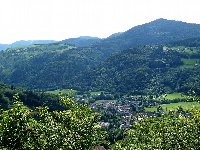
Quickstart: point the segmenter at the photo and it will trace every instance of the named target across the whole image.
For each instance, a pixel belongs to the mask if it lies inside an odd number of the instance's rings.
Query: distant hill
[[[101,41],[101,39],[97,37],[83,36],[76,38],[72,38],[61,41],[61,43],[69,44],[73,45],[77,47],[83,47],[90,46],[97,43]]]
[[[132,28],[125,32],[115,35],[109,37],[103,40],[98,44],[96,45],[100,48],[105,49],[112,51],[114,51],[126,49],[131,47],[135,47],[140,45],[157,44],[162,44],[180,40],[182,40],[190,38],[198,37],[200,33],[200,25],[198,24],[185,23],[185,22],[171,20],[161,19],[157,19],[157,20],[141,25]]]
[[[0,44],[0,50],[4,50],[8,48],[13,48],[11,47],[15,48],[16,47],[27,46],[35,44],[46,44],[55,43],[58,41],[50,40],[30,40],[26,41],[24,40],[20,40],[22,41],[17,41],[11,44]]]
[[[12,47],[23,46],[27,46],[35,44],[46,44],[55,43],[58,41],[50,40],[30,40],[26,41],[24,40],[20,40],[22,41],[17,41],[11,44]]]
[[[7,44],[0,44],[0,51],[3,50],[4,50],[10,46]]]

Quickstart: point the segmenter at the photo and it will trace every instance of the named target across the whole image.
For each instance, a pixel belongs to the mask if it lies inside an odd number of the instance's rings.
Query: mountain
[[[11,44],[0,44],[0,50],[4,50],[8,48],[16,47],[27,46],[35,44],[46,44],[55,43],[58,41],[50,40],[29,40],[27,41],[23,40],[19,40],[21,41],[17,41]]]
[[[36,88],[43,89],[54,88],[75,88],[81,90],[105,90],[125,92],[137,92],[136,89],[143,93],[159,91],[161,92],[165,91],[180,90],[185,91],[190,87],[182,83],[178,83],[174,81],[179,81],[179,76],[188,77],[182,81],[188,80],[186,84],[192,83],[193,75],[198,83],[198,68],[199,50],[198,40],[196,40],[196,48],[189,48],[181,43],[187,50],[180,51],[176,43],[172,46],[169,44],[178,40],[179,42],[185,40],[191,43],[191,41],[186,38],[191,38],[198,37],[200,30],[200,25],[162,19],[158,19],[149,23],[135,27],[125,32],[113,35],[105,39],[101,39],[90,37],[80,37],[76,39],[69,39],[57,43],[47,44],[37,44],[29,46],[9,48],[6,50],[0,52],[0,77],[1,81],[6,83],[35,89]],[[164,52],[166,51],[163,49],[170,49],[171,51]],[[91,40],[96,41],[91,45]],[[67,44],[69,40],[74,42]],[[155,44],[159,44],[161,46],[156,46]],[[184,76],[183,73],[187,74]]]
[[[73,45],[77,47],[83,47],[90,46],[97,43],[101,41],[101,39],[97,37],[83,36],[81,36],[77,38],[72,38],[61,41],[61,43],[69,44]]]
[[[141,25],[132,28],[125,32],[121,33],[116,36],[112,36],[105,39],[100,42],[97,46],[103,49],[106,49],[112,51],[127,49],[127,48],[134,47],[141,45],[156,44],[162,44],[180,40],[182,40],[190,38],[198,37],[200,33],[200,25],[198,24],[185,23],[185,22],[171,20],[161,19],[163,18]]]

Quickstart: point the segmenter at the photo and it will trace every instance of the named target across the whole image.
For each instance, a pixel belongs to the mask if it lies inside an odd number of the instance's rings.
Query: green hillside
[[[198,38],[195,40],[185,39],[195,37],[200,31],[200,25],[162,19],[158,19],[149,23],[134,27],[127,31],[107,38],[99,41],[99,39],[90,37],[84,37],[72,39],[73,45],[86,43],[87,47],[82,47],[83,45],[78,48],[71,45],[66,44],[70,39],[57,43],[49,44],[37,44],[23,47],[11,48],[0,52],[0,77],[1,81],[6,83],[34,89],[43,89],[52,90],[60,88],[65,88],[81,90],[89,90],[100,91],[98,90],[127,93],[129,92],[138,93],[153,93],[158,92],[160,93],[174,91],[180,92],[185,91],[197,86],[199,79],[198,75],[199,71],[198,61],[200,57],[199,52]],[[90,40],[97,41],[87,45]],[[196,40],[196,46],[191,47],[194,42]],[[184,43],[191,43],[190,45],[184,45]],[[163,44],[168,42],[172,44]],[[177,42],[174,40],[182,40]],[[137,47],[139,45],[147,45]],[[159,44],[160,46],[154,45]]]
[[[61,88],[66,86],[66,81],[70,79],[84,70],[100,61],[101,51],[94,51],[90,48],[76,48],[67,44],[57,43],[54,44],[42,45],[34,45],[26,47],[12,48],[0,52],[0,69],[1,67],[0,74],[1,80],[6,83],[11,84],[17,85],[30,88],[50,88],[55,89],[59,87]]]
[[[99,66],[92,70],[91,70],[76,78],[73,83],[77,88],[79,87],[87,89],[100,90],[115,92],[129,93],[136,94],[148,94],[146,93],[154,94],[158,93],[179,92],[187,92],[192,89],[199,89],[199,83],[200,79],[199,72],[200,74],[199,61],[200,57],[198,53],[196,54],[190,54],[184,51],[177,50],[172,46],[167,48],[164,46],[146,46],[137,48],[129,49],[113,55]],[[200,50],[200,47],[190,48],[191,49]]]
[[[48,106],[51,111],[54,110],[62,110],[63,108],[59,103],[59,97],[50,93],[46,93],[42,92],[27,90],[29,89],[23,89],[18,87],[12,86],[14,85],[9,86],[1,83],[0,86],[0,108],[7,109],[12,107],[14,102],[15,102],[13,97],[14,97],[17,95],[24,104],[25,105],[30,108],[34,108],[40,106],[44,106],[44,105]]]

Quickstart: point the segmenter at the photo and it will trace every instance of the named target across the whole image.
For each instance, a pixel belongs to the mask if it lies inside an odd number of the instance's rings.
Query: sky
[[[11,43],[20,40],[64,40],[64,39],[82,36],[93,36],[103,38],[107,37],[114,33],[123,32],[135,26],[149,22],[159,18],[163,18],[171,20],[177,20],[192,23],[196,23],[200,24],[200,8],[199,10],[200,0],[0,0],[0,43]]]

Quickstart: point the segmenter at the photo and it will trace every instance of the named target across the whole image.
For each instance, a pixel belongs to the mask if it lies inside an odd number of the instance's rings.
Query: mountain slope
[[[130,48],[131,47],[135,47],[139,45],[158,44],[162,44],[185,39],[196,37],[198,37],[200,33],[200,25],[198,24],[185,23],[185,22],[171,20],[161,19],[157,19],[157,20],[141,25],[134,27],[125,32],[121,33],[118,35],[109,37],[101,42],[98,46],[103,48],[104,49],[109,49],[113,51]]]
[[[124,50],[127,47],[135,47],[138,45],[157,43],[175,42],[175,40],[184,40],[188,37],[196,37],[200,31],[200,25],[190,24],[162,19],[160,19],[155,21],[139,26],[133,28],[123,33],[115,34],[106,39],[101,40],[97,43],[90,46],[82,47],[74,47],[71,45],[65,44],[66,41],[52,44],[40,45],[40,44],[24,47],[11,48],[0,52],[0,80],[6,83],[33,88],[40,88],[44,89],[49,88],[69,88],[74,87],[78,89],[91,89],[91,87],[98,89],[103,89],[115,91],[134,91],[135,88],[141,87],[139,81],[137,86],[133,85],[136,83],[132,79],[137,80],[136,76],[139,71],[145,79],[145,83],[147,83],[141,91],[156,91],[154,90],[149,90],[150,86],[150,78],[157,74],[157,70],[172,71],[173,67],[168,67],[164,65],[175,65],[180,64],[174,68],[179,68],[181,64],[179,63],[185,63],[185,68],[190,67],[191,62],[195,64],[196,60],[187,60],[187,55],[183,54],[179,51],[168,51],[174,53],[166,53],[161,51],[157,51],[157,48],[149,46]],[[149,64],[164,66],[164,68],[158,69],[152,69]],[[81,37],[83,41],[88,39],[91,40],[91,37]],[[193,57],[197,60],[195,53],[188,57]],[[149,76],[144,76],[145,71],[149,72]],[[174,85],[168,89],[173,89],[178,88]],[[160,74],[159,79],[164,75],[165,74]],[[118,54],[113,53],[121,51],[122,52]],[[162,60],[167,60],[166,64]],[[129,82],[134,84],[127,85]],[[136,55],[135,52],[139,52]],[[94,38],[96,40],[100,40],[95,38]]]
[[[181,45],[172,45],[168,46],[145,46],[126,50],[113,55],[100,65],[92,70],[88,71],[74,79],[72,83],[72,88],[77,88],[80,90],[84,89],[87,90],[95,90],[126,93],[141,94],[151,94],[171,92],[175,91],[180,92],[186,92],[200,88],[200,45],[197,47],[188,47]]]
[[[172,42],[171,45],[180,46],[196,47],[198,47],[200,44],[200,37],[196,37],[198,38],[192,38],[178,41]]]
[[[33,45],[26,47],[14,48],[10,48],[4,51],[0,51],[0,79],[5,83],[17,85],[25,87],[34,88],[54,88],[62,87],[66,86],[66,80],[70,80],[74,76],[87,69],[101,60],[102,56],[100,51],[96,50],[81,48],[78,49],[72,46],[65,44],[57,43],[52,44],[42,45]]]

